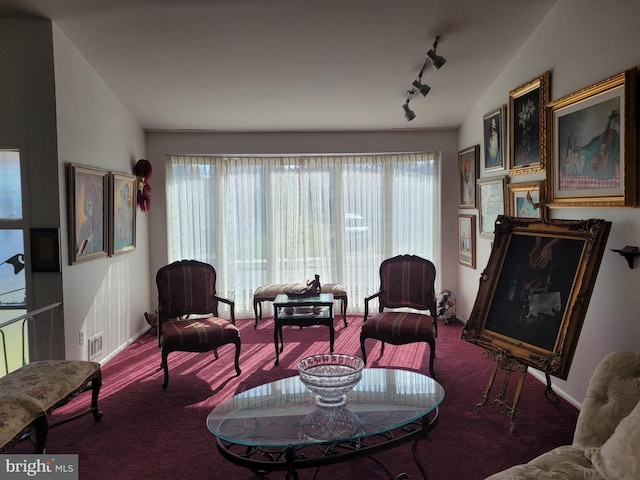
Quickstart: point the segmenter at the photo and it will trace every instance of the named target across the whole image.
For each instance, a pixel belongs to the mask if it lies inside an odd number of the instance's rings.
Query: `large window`
[[[408,253],[429,258],[440,268],[440,159],[436,153],[323,156],[251,157],[187,156],[168,156],[166,168],[169,260],[194,259],[213,264],[218,274],[217,290],[221,295],[235,299],[237,316],[253,315],[252,294],[258,286],[270,283],[304,282],[319,273],[321,283],[341,283],[348,289],[350,313],[362,313],[364,297],[379,288],[378,266],[384,259],[394,255]]]
[[[20,151],[10,149],[0,149],[0,324],[26,313],[26,284],[24,266],[25,261],[24,248],[22,195]],[[15,323],[3,328],[4,342],[0,342],[0,351],[3,359],[0,363],[0,376],[22,365],[25,360],[22,354],[22,323]]]

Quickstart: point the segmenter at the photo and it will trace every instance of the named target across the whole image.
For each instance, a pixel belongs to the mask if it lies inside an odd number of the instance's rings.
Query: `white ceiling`
[[[289,131],[339,131],[443,128],[457,127],[555,4],[553,0],[0,0],[0,16],[31,14],[51,18],[146,130]],[[441,36],[436,51],[448,60],[439,71],[428,65],[422,80],[433,88],[425,98],[415,96],[409,104],[418,117],[408,123],[401,108],[412,81],[416,78],[437,35]]]

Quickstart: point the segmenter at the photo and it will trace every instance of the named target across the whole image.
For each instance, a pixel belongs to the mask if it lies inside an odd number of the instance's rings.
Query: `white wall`
[[[637,67],[640,62],[640,30],[637,23],[640,18],[640,2],[633,0],[561,0],[553,9],[468,116],[460,128],[459,147],[482,143],[482,119],[484,114],[508,102],[509,91],[539,75],[547,70],[551,71],[550,99],[554,100],[630,68]],[[640,262],[636,262],[636,269],[630,269],[624,259],[608,249],[640,244],[640,209],[552,209],[549,217],[569,219],[602,218],[614,222],[569,376],[567,381],[552,378],[555,389],[577,405],[582,402],[588,381],[595,366],[604,355],[613,350],[624,349],[640,351],[640,324],[637,313],[640,309]],[[478,237],[477,262],[478,270],[459,267],[458,315],[462,318],[468,318],[475,300],[480,273],[488,261],[491,245],[491,240]],[[532,176],[513,180],[522,181],[540,178]]]
[[[67,163],[75,163],[98,167],[115,172],[132,173],[136,161],[145,156],[145,139],[143,130],[54,23],[53,37],[57,112],[58,174],[60,179],[59,200],[63,274],[66,359],[88,359],[87,340],[97,333],[103,332],[103,360],[148,328],[143,316],[143,312],[150,309],[149,258],[148,245],[149,241],[147,216],[137,210],[136,250],[130,253],[69,265],[67,201]],[[79,345],[79,331],[84,331],[85,345]]]
[[[169,154],[291,154],[314,153],[349,153],[442,151],[444,184],[454,184],[457,161],[457,130],[435,130],[431,131],[408,130],[395,132],[289,133],[255,133],[151,132],[147,134],[147,158],[153,165],[154,171],[151,179],[152,191],[152,206],[149,218],[151,262],[150,281],[155,281],[155,272],[168,262],[166,232],[166,210],[164,186],[165,179],[164,168],[165,156]],[[442,242],[442,272],[437,272],[444,288],[454,289],[457,282],[457,251],[451,242]],[[444,188],[442,192],[442,212],[443,232],[457,231],[456,190]]]

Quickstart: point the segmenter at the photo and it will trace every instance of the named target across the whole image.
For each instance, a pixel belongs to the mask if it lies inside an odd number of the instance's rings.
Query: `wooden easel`
[[[515,432],[515,419],[518,414],[518,405],[526,376],[528,365],[517,359],[512,357],[506,351],[484,351],[488,358],[495,363],[490,375],[488,383],[481,400],[474,408],[477,410],[489,403],[499,406],[510,419],[510,433]],[[520,376],[516,388],[511,406],[505,396],[512,372],[520,372]],[[545,396],[552,404],[556,405],[560,402],[552,388],[550,375],[545,372],[547,386],[545,390]],[[493,387],[498,369],[503,369],[506,373],[500,391],[497,396],[491,396],[491,391]]]

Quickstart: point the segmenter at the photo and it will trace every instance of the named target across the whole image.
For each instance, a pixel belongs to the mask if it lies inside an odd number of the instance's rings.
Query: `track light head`
[[[421,83],[421,81],[419,80],[415,80],[412,84],[413,86],[417,91],[419,93],[424,97],[428,94],[431,88],[429,85]]]
[[[413,120],[416,116],[416,115],[409,107],[409,100],[407,99],[406,103],[402,105],[402,107],[405,113],[405,118],[409,121]]]
[[[436,54],[436,51],[439,39],[439,36],[436,36],[435,40],[431,49],[427,52],[427,56],[436,70],[440,69],[446,62],[445,58]]]

